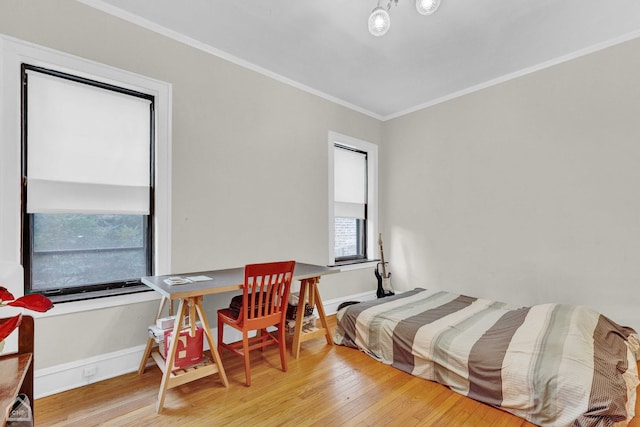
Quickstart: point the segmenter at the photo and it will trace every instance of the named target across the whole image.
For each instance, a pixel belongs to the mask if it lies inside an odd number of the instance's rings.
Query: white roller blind
[[[27,69],[28,82],[27,89],[27,183],[27,212],[32,213],[61,213],[65,212],[84,213],[149,214],[151,126],[150,100],[69,80]]]
[[[336,146],[334,149],[334,196],[335,216],[340,217],[365,218],[366,195],[367,191],[366,185],[367,179],[366,158],[366,154],[342,148]]]

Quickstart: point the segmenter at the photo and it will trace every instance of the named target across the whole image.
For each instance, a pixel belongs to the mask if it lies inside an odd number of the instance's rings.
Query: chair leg
[[[222,351],[222,345],[224,323],[222,322],[218,316],[217,340],[218,352],[220,355]]]
[[[249,386],[251,385],[250,368],[250,357],[249,346],[248,331],[243,329],[243,345],[244,361],[245,369],[246,385]]]
[[[286,349],[285,330],[284,325],[280,324],[278,328],[278,344],[280,355],[282,369],[285,373],[287,370],[287,362]]]
[[[256,329],[256,334],[254,340],[257,340],[253,343],[255,344],[258,340],[262,343],[264,343],[264,330],[262,329],[258,329],[257,331]],[[259,346],[260,351],[264,352],[264,348],[263,344],[260,348]]]

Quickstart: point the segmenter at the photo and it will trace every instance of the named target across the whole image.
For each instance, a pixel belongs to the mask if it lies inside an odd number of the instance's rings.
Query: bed
[[[631,328],[620,326],[588,307],[559,304],[546,304],[529,307],[514,307],[505,303],[435,290],[417,288],[394,296],[350,305],[338,311],[334,343],[361,350],[379,361],[419,377],[446,385],[453,391],[509,412],[540,426],[625,426],[634,414],[636,388],[639,382],[636,362],[639,344],[637,336]]]

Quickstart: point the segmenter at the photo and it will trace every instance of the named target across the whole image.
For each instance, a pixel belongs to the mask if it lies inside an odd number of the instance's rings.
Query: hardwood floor
[[[252,387],[245,387],[242,360],[225,351],[222,356],[230,385],[226,389],[216,375],[168,390],[163,413],[155,414],[155,405],[161,377],[158,367],[148,367],[143,376],[133,373],[40,399],[35,401],[35,417],[37,426],[232,426],[326,426],[330,425],[365,426],[470,426],[513,427],[534,425],[515,416],[454,393],[441,385],[420,379],[378,362],[356,350],[339,346],[327,346],[323,339],[303,343],[299,360],[288,357],[289,369],[285,374],[280,369],[278,351],[274,346],[263,353],[255,352],[252,356]],[[630,425],[640,427],[637,416]],[[332,315],[329,320],[334,324],[336,319]]]

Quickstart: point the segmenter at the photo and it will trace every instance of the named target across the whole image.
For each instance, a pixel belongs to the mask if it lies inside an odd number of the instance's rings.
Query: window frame
[[[152,201],[155,211],[153,225],[155,238],[153,244],[153,274],[169,274],[171,270],[171,120],[172,85],[168,83],[17,39],[0,34],[0,95],[0,134],[2,138],[0,149],[0,199],[4,208],[0,211],[0,262],[12,273],[2,283],[17,297],[24,294],[24,278],[22,262],[22,222],[21,139],[20,103],[21,89],[20,68],[23,63],[64,72],[145,93],[155,98],[155,157],[153,165],[155,172],[155,193]],[[153,291],[135,294],[111,295],[107,298],[93,299],[58,305],[52,310],[40,316],[44,317],[71,313],[158,299]]]
[[[376,248],[378,228],[378,148],[375,144],[335,132],[330,131],[328,135],[328,216],[329,261],[327,265],[354,265],[365,264],[376,261]],[[335,216],[334,183],[334,150],[336,145],[366,153],[367,165],[367,197],[365,243],[365,257],[361,258],[344,260],[336,259],[335,254]]]
[[[28,72],[35,72],[89,86],[151,101],[149,118],[150,134],[149,147],[150,161],[149,165],[150,187],[149,201],[154,201],[155,184],[153,161],[155,154],[155,100],[153,96],[118,86],[71,74],[23,63],[21,67],[22,94],[21,98],[22,148],[22,178],[23,182],[22,211],[22,260],[24,275],[24,294],[38,293],[47,296],[56,302],[64,302],[84,299],[97,298],[112,294],[123,294],[146,291],[148,287],[144,286],[139,278],[130,278],[123,280],[94,284],[75,285],[53,289],[39,290],[33,288],[33,270],[32,265],[34,253],[35,226],[34,215],[27,212],[27,196],[29,189],[27,177],[28,150],[29,146],[28,135],[28,111],[27,94],[29,89],[28,80]],[[150,202],[149,213],[143,221],[145,225],[144,238],[145,255],[147,270],[145,275],[152,275],[154,268],[153,262],[154,256],[153,244],[154,240],[154,205]]]
[[[335,243],[336,230],[334,229],[334,261],[338,264],[363,262],[362,261],[367,259],[367,231],[369,222],[368,217],[368,196],[364,202],[364,218],[335,216],[336,205],[334,204],[334,227],[336,218],[349,218],[357,220],[355,225],[357,241],[356,244],[357,248],[357,254],[344,256],[335,256]],[[365,193],[368,193],[368,153],[350,146],[346,146],[337,142],[334,145],[334,203],[335,203],[335,156],[338,150],[343,150],[361,155],[363,155],[364,160],[365,178],[364,186],[365,188]]]

